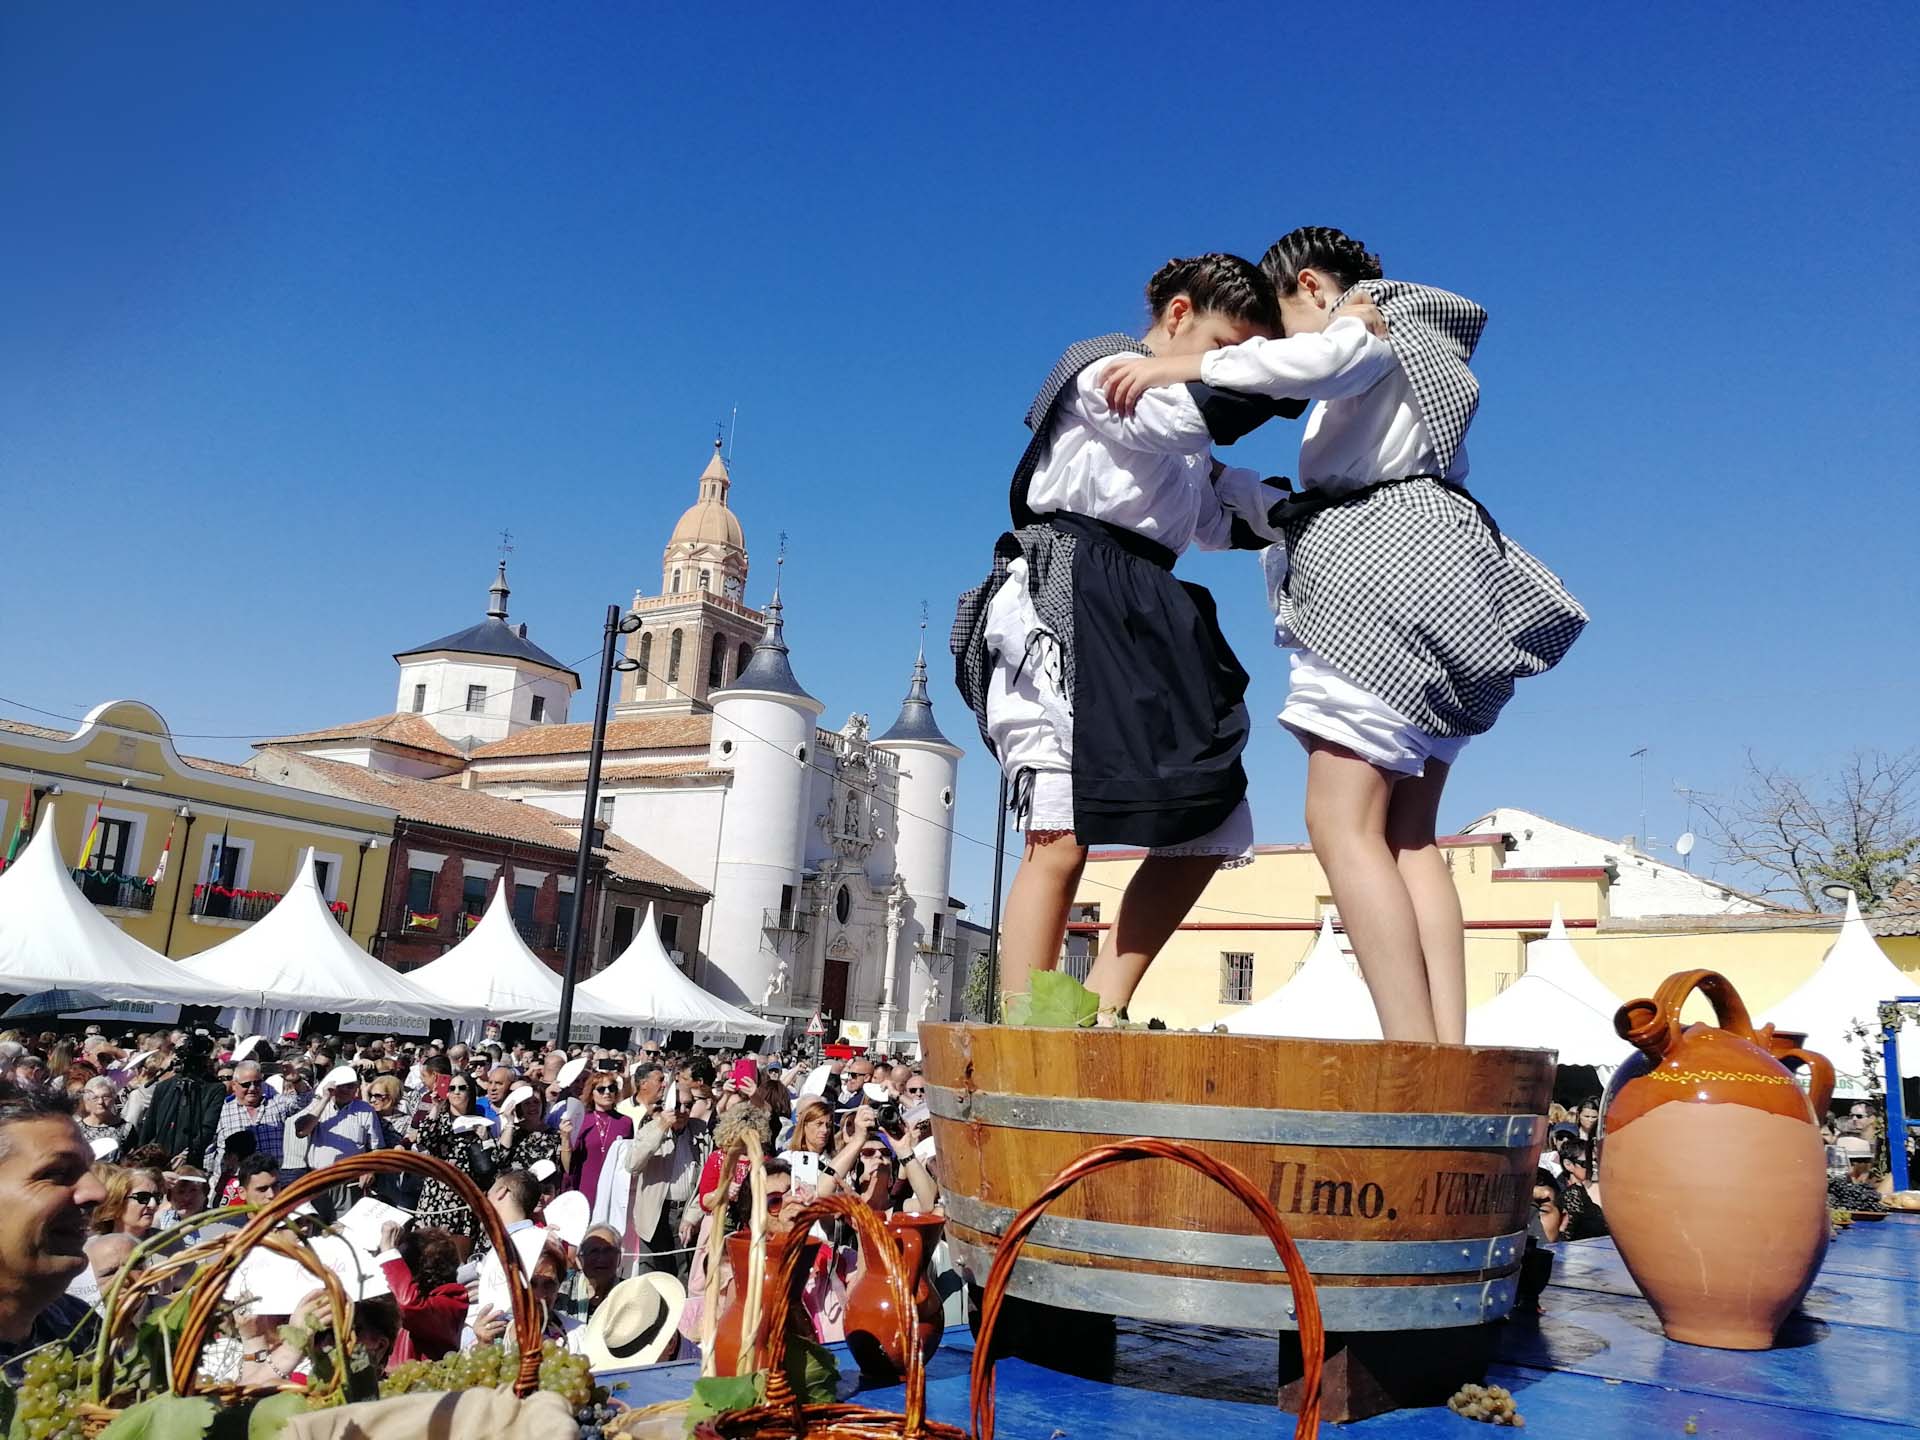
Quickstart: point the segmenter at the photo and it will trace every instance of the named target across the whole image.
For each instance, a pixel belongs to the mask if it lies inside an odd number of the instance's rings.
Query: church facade
[[[763,610],[748,606],[749,562],[743,527],[730,505],[731,477],[717,446],[664,550],[658,593],[636,593],[622,682],[606,732],[597,820],[616,836],[712,892],[698,934],[664,937],[695,982],[726,999],[802,1026],[814,1014],[868,1024],[875,1039],[905,1042],[919,1020],[958,1016],[965,975],[956,973],[957,904],[950,897],[953,807],[961,750],[939,730],[929,695],[924,650],[913,665],[896,717],[880,734],[859,711],[835,729],[820,724],[826,706],[803,687],[787,644],[778,579]],[[353,731],[353,744],[327,743],[325,758],[388,768],[540,807],[580,822],[592,726],[567,719],[579,680],[507,622],[504,563],[482,624],[395,656],[402,672],[395,716],[274,743],[321,752],[316,736]],[[381,743],[404,732],[422,742],[428,726],[440,745]]]

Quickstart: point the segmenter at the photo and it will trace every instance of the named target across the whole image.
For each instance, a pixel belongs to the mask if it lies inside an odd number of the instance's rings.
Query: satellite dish
[[[1693,832],[1687,831],[1681,835],[1675,843],[1675,852],[1682,857],[1689,856],[1695,846],[1696,838]]]

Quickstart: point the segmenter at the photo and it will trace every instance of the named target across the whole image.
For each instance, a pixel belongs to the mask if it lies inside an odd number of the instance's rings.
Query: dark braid
[[[1273,285],[1260,269],[1239,256],[1216,252],[1189,258],[1174,258],[1161,267],[1148,282],[1146,296],[1153,317],[1158,320],[1175,296],[1186,294],[1196,311],[1217,313],[1271,330],[1278,330],[1278,310]]]
[[[1281,297],[1296,293],[1300,272],[1309,268],[1320,270],[1335,279],[1343,290],[1362,280],[1383,278],[1381,259],[1342,231],[1328,227],[1311,226],[1294,229],[1272,245],[1262,259],[1261,268]]]

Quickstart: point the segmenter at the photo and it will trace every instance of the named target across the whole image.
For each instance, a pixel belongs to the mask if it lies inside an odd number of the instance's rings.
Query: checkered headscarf
[[[1477,410],[1480,387],[1468,365],[1489,317],[1482,307],[1461,295],[1418,284],[1385,279],[1359,282],[1335,302],[1335,312],[1355,288],[1369,295],[1389,323],[1389,341],[1406,375],[1436,453],[1437,473],[1446,475]]]

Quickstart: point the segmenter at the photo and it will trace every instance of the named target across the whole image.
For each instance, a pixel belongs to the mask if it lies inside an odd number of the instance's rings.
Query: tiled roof
[[[392,808],[405,820],[497,839],[538,846],[571,855],[577,848],[577,826],[567,827],[563,817],[536,806],[464,789],[301,755],[296,763],[311,767],[328,791],[342,796]],[[663,863],[617,839],[610,846],[609,869],[628,878],[703,894],[705,888]]]
[[[253,771],[243,766],[211,759],[182,755],[181,760],[190,767],[214,772],[236,778],[252,780],[257,778]]]
[[[526,661],[571,676],[576,687],[580,684],[577,673],[527,638],[518,627],[491,616],[463,630],[396,653],[394,659],[399,660],[413,655],[440,652],[484,655]]]
[[[1883,936],[1903,936],[1920,935],[1920,865],[1916,865],[1896,883],[1885,898],[1866,918],[1872,933]]]
[[[475,783],[484,786],[521,782],[544,783],[585,783],[587,764],[582,761],[536,767],[524,766],[487,767],[472,772]],[[729,772],[715,770],[704,760],[653,765],[633,764],[602,766],[601,783],[629,782],[708,775],[721,775]],[[461,777],[447,777],[434,783],[444,784]]]
[[[62,731],[14,720],[0,719],[0,731],[44,739],[69,739],[71,732]]]
[[[256,748],[333,740],[372,739],[455,758],[464,758],[466,753],[436,730],[419,714],[399,712],[314,731],[277,737],[256,743]]]
[[[605,749],[609,753],[639,750],[687,748],[706,745],[710,740],[712,720],[710,715],[663,714],[608,722]],[[586,723],[532,726],[506,738],[476,748],[470,757],[475,760],[554,755],[586,754],[591,742],[592,726]]]

